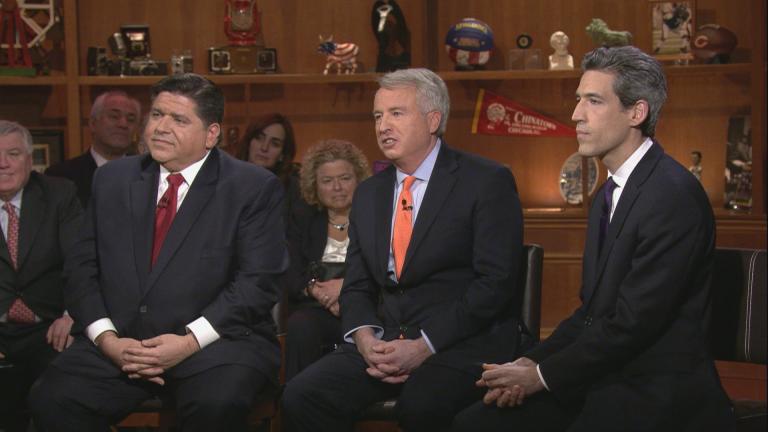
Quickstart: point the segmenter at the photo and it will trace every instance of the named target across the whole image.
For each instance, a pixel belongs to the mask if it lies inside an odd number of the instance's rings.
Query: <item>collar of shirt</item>
[[[204,157],[200,160],[188,166],[179,172],[184,177],[184,182],[179,186],[177,198],[177,210],[179,209],[185,197],[193,182],[210,153],[210,151],[207,151]],[[158,193],[156,198],[156,202],[159,202],[169,185],[166,177],[172,173],[160,164],[160,180],[158,186]]]
[[[2,228],[2,232],[7,240],[8,222],[8,214],[3,208],[5,205],[6,201],[0,200],[0,225]],[[21,214],[22,197],[23,193],[23,188],[15,194],[9,201],[16,211],[16,215],[20,218]]]
[[[613,192],[611,213],[610,216],[612,218],[615,209],[616,209],[618,202],[630,175],[653,144],[653,140],[650,138],[646,138],[645,140],[616,171],[615,173],[608,172],[608,177],[613,179],[617,186]]]
[[[94,160],[98,168],[110,161],[96,151],[93,147],[90,147],[90,153]]]

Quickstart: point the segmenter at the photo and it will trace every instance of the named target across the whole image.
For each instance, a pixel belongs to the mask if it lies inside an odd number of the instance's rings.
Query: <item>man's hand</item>
[[[343,279],[339,278],[321,282],[319,281],[314,282],[310,294],[325,308],[330,310],[333,304],[337,303],[343,281]]]
[[[380,378],[384,382],[393,384],[405,382],[408,378],[411,372],[420,366],[432,353],[423,337],[414,340],[408,339],[397,339],[387,342],[380,342],[372,347],[373,351],[379,355],[377,358],[377,370],[385,372],[389,376]]]
[[[141,348],[141,342],[135,339],[129,338],[120,338],[112,331],[105,331],[96,338],[95,342],[103,354],[122,370],[128,365],[132,365],[133,368],[144,370],[148,370],[151,366],[147,364],[133,364],[127,358],[127,350]],[[147,374],[142,376],[134,375],[128,377],[135,378],[142,378],[160,385],[164,385],[164,381],[159,375],[164,371],[160,370],[159,372],[152,374]]]
[[[66,348],[70,346],[73,341],[70,331],[73,323],[72,319],[69,315],[65,314],[63,316],[55,320],[49,327],[46,336],[46,340],[56,351],[61,352]]]
[[[500,407],[521,405],[526,395],[531,395],[544,389],[536,368],[536,363],[524,356],[514,362],[501,365],[493,364],[484,364],[482,378],[475,383],[479,386],[489,388],[483,400],[487,404],[495,403]]]
[[[381,360],[381,353],[372,348],[382,342],[374,336],[373,328],[359,328],[352,336],[355,342],[356,347],[369,367],[366,370],[368,374],[376,378],[381,379],[388,377],[388,373],[378,369],[378,364]]]
[[[193,334],[190,333],[184,336],[172,334],[165,334],[149,339],[141,341],[139,345],[126,349],[125,359],[129,362],[122,366],[122,370],[127,373],[130,378],[149,378],[158,377],[167,370],[176,365],[201,349]]]

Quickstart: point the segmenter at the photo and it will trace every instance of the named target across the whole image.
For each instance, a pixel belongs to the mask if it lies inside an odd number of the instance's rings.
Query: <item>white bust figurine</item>
[[[568,52],[569,38],[563,31],[555,31],[550,38],[550,44],[555,51],[554,53],[549,56],[549,70],[565,70],[574,68],[573,57]]]

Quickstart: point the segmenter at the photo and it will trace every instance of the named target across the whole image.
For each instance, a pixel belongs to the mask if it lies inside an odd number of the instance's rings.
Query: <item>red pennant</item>
[[[478,95],[472,127],[472,134],[479,134],[510,136],[547,137],[576,137],[575,129],[543,115],[510,100],[480,88]]]

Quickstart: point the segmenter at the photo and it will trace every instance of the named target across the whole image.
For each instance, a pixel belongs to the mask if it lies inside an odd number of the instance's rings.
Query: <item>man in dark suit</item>
[[[53,176],[68,178],[75,183],[81,203],[85,208],[91,195],[92,182],[95,170],[109,161],[125,156],[129,151],[134,136],[138,131],[141,120],[141,108],[139,102],[122,91],[113,90],[100,94],[93,103],[88,124],[91,132],[91,146],[89,150],[81,155],[52,166],[45,170],[45,174]]]
[[[144,134],[151,154],[117,159],[96,172],[93,194],[81,234],[68,261],[67,306],[75,320],[76,342],[46,370],[30,396],[37,430],[76,431],[105,430],[154,394],[173,396],[181,429],[188,431],[244,431],[254,396],[276,380],[280,356],[270,312],[278,296],[274,278],[288,267],[281,213],[282,190],[278,179],[264,169],[236,160],[215,148],[225,107],[222,90],[198,74],[167,76],[152,87],[152,108]]]
[[[708,350],[706,339],[710,302],[710,283],[715,235],[714,217],[705,191],[687,169],[672,159],[653,138],[658,117],[666,97],[666,81],[660,63],[635,47],[629,47],[599,48],[587,54],[582,62],[583,75],[576,93],[577,103],[572,117],[576,124],[580,155],[600,158],[607,168],[610,177],[595,196],[589,216],[582,274],[581,306],[542,343],[512,363],[486,365],[478,386],[488,388],[483,400],[456,417],[455,431],[537,430],[604,431],[728,431],[733,417]]]
[[[514,287],[522,245],[522,217],[515,182],[510,171],[499,164],[448,148],[442,139],[449,111],[449,98],[446,85],[436,74],[424,68],[392,72],[381,78],[373,109],[378,146],[394,165],[360,184],[355,194],[350,217],[350,242],[346,260],[347,270],[340,298],[342,330],[348,343],[303,371],[287,385],[283,400],[288,427],[296,431],[348,431],[361,411],[375,401],[398,396],[397,414],[401,428],[411,431],[441,430],[450,424],[453,415],[482,394],[473,384],[484,356],[498,359],[515,355],[518,339],[518,311],[521,292]]]
[[[14,367],[0,372],[0,431],[25,431],[28,418],[25,400],[30,387],[52,359],[71,342],[70,331],[72,320],[64,311],[64,280],[62,276],[64,256],[73,244],[83,212],[76,196],[75,188],[69,180],[49,178],[32,171],[32,138],[28,130],[17,123],[0,120],[0,224],[2,228],[0,239],[0,361],[13,363]]]

